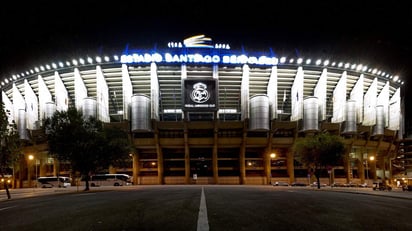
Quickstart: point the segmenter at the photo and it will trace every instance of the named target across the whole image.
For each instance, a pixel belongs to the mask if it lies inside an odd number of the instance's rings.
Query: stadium
[[[404,133],[404,114],[401,90],[404,82],[399,77],[369,65],[336,60],[314,59],[303,57],[283,57],[271,52],[250,52],[232,49],[230,44],[221,43],[215,44],[211,39],[201,34],[177,42],[171,41],[162,48],[135,50],[109,56],[86,57],[48,63],[2,79],[1,86],[1,97],[6,109],[10,111],[9,122],[16,121],[21,139],[26,140],[24,151],[26,158],[13,168],[16,187],[27,187],[35,176],[70,175],[70,163],[60,163],[49,156],[41,126],[44,119],[51,116],[57,110],[67,110],[69,106],[74,106],[86,115],[94,116],[105,123],[129,130],[135,151],[130,154],[130,168],[108,168],[109,173],[127,173],[133,176],[134,184],[267,184],[278,181],[312,183],[313,177],[303,165],[296,160],[292,147],[296,140],[309,134],[324,132],[342,136],[350,151],[346,155],[346,160],[342,166],[330,166],[322,172],[321,181],[327,183],[362,183],[374,180],[394,181],[402,170],[399,158],[399,145]],[[34,156],[34,161],[28,159],[29,154]]]

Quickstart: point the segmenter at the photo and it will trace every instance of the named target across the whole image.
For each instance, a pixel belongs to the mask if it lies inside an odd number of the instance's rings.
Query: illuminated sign
[[[135,54],[122,55],[120,59],[121,63],[149,63],[153,62],[158,63],[193,63],[216,64],[246,64],[269,65],[278,65],[278,58],[274,57],[262,56],[249,56],[242,54],[238,55],[234,54],[212,54],[190,53],[133,53]]]
[[[184,39],[183,43],[181,42],[169,42],[168,45],[169,48],[184,48],[182,47],[189,48],[207,48],[226,49],[230,49],[230,45],[228,44],[215,43],[213,46],[212,39],[208,37],[205,37],[205,35],[195,35],[197,36],[193,36],[186,39]]]
[[[207,111],[212,111],[217,110],[217,84],[215,79],[185,79],[183,83],[183,95],[182,93],[183,98],[182,103],[183,101],[183,110],[190,111],[200,111],[198,110]]]
[[[211,38],[206,37],[203,35],[196,35],[198,36],[193,36],[184,40],[183,43],[179,42],[169,42],[168,46],[173,52],[168,51],[166,52],[140,52],[129,54],[123,54],[120,59],[120,62],[128,64],[133,63],[171,63],[182,64],[186,63],[217,64],[233,64],[240,65],[244,64],[269,65],[278,65],[278,58],[264,55],[252,55],[240,54],[235,52],[229,53],[230,48],[229,44],[217,44],[213,45]]]
[[[209,48],[213,48],[213,45],[211,45],[212,41],[212,39],[203,35],[196,35],[198,36],[193,36],[189,38],[185,39],[183,43],[184,43],[185,47],[196,47]]]

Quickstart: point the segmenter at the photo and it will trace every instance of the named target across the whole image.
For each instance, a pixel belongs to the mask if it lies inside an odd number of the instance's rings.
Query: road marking
[[[0,208],[0,211],[10,209],[18,206],[10,206],[8,207]]]
[[[197,231],[209,231],[209,227],[207,214],[206,201],[204,193],[204,188],[202,187],[200,204],[198,218],[197,227]]]
[[[97,193],[83,193],[81,194],[73,194],[73,196],[84,196],[93,195]]]

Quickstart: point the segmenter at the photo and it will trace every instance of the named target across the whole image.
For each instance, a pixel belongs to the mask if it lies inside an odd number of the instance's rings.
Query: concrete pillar
[[[214,141],[212,157],[212,167],[213,171],[214,183],[217,184],[219,183],[218,166],[218,132],[217,123],[215,120],[214,133]]]
[[[392,161],[393,159],[389,157],[386,158],[388,158],[389,166],[389,174],[388,176],[389,180],[389,184],[393,184],[394,183],[393,178],[392,165]]]
[[[288,150],[287,155],[287,170],[289,177],[289,182],[290,184],[294,182],[295,182],[294,169],[294,153],[292,151]]]
[[[188,142],[188,134],[187,121],[185,121],[184,124],[184,139],[185,157],[185,182],[186,184],[190,184],[191,180],[190,171],[190,152]]]
[[[39,161],[40,164],[39,169],[39,176],[46,176],[47,170],[47,157],[42,157],[44,158],[40,158]]]
[[[239,158],[240,179],[240,184],[246,184],[246,165],[245,161],[246,149],[247,128],[248,126],[246,122],[244,123],[243,134],[242,142],[241,144]]]
[[[21,160],[20,160],[17,174],[16,174],[18,179],[16,182],[16,188],[22,188],[23,186],[23,180],[25,176],[24,171],[26,168],[27,170],[27,163],[25,158],[21,158]],[[15,172],[16,173],[16,169]]]
[[[263,156],[264,161],[266,180],[266,184],[271,184],[271,180],[272,176],[271,171],[271,161],[272,161],[270,156],[272,152],[272,141],[273,133],[271,130],[269,133],[265,154],[264,152],[264,158]]]
[[[135,150],[132,154],[132,170],[133,184],[135,185],[139,185],[140,183],[140,178],[139,180],[140,174],[139,156],[139,153],[136,151]]]
[[[29,160],[27,160],[27,187],[32,187],[31,180],[32,182],[32,174],[33,176],[32,172],[34,165],[33,161]]]
[[[56,158],[54,158],[53,161],[53,174],[54,176],[58,176],[60,171],[60,163],[58,159]]]
[[[352,176],[351,170],[352,172],[351,163],[351,158],[349,154],[350,153],[345,153],[345,157],[343,163],[344,161],[344,169],[346,173],[346,183],[349,183],[351,180],[351,174]]]
[[[370,178],[373,179],[373,182],[377,181],[376,166],[377,159],[376,156],[374,161],[370,161],[370,171],[371,175]]]
[[[363,183],[365,182],[365,174],[364,161],[362,153],[358,159],[357,158],[358,162],[357,160],[358,166],[357,164],[358,172],[358,176],[362,184]]]
[[[157,158],[157,168],[158,184],[164,184],[164,167],[163,154],[162,149],[160,145],[159,135],[159,131],[157,127],[157,122],[156,120],[152,120],[154,135],[154,141],[156,150]]]
[[[159,148],[157,152],[158,159],[157,157],[158,165],[158,180],[159,184],[164,184],[164,168],[163,153],[161,149]]]
[[[266,184],[270,184],[271,182],[271,159],[270,157],[271,151],[265,151],[263,158],[264,162],[264,166],[266,179]]]
[[[385,158],[386,157],[382,156],[377,160],[379,160],[379,164],[381,168],[382,174],[382,182],[385,183],[386,181],[385,172],[386,168],[385,163]]]
[[[332,184],[336,181],[334,180],[335,178],[335,169],[333,166],[330,171],[331,171],[330,175],[331,183]]]

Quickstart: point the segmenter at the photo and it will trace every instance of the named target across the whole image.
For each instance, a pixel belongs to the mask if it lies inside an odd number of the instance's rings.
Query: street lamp
[[[270,184],[272,184],[272,165],[273,159],[277,158],[276,157],[276,153],[271,153],[270,156],[270,165],[269,169],[270,173]]]
[[[367,185],[369,182],[369,176],[368,171],[369,173],[368,164],[368,158],[366,161],[366,169],[367,181]],[[375,160],[374,159],[374,156],[370,156],[369,159],[371,161]]]
[[[272,159],[276,158],[276,154],[275,153],[271,153],[270,155],[271,159]]]
[[[37,185],[37,158],[34,163],[35,171],[35,185],[34,187],[38,186]],[[34,156],[33,155],[29,155],[28,157],[30,161],[33,160],[34,160]],[[30,180],[31,182],[31,179]]]

